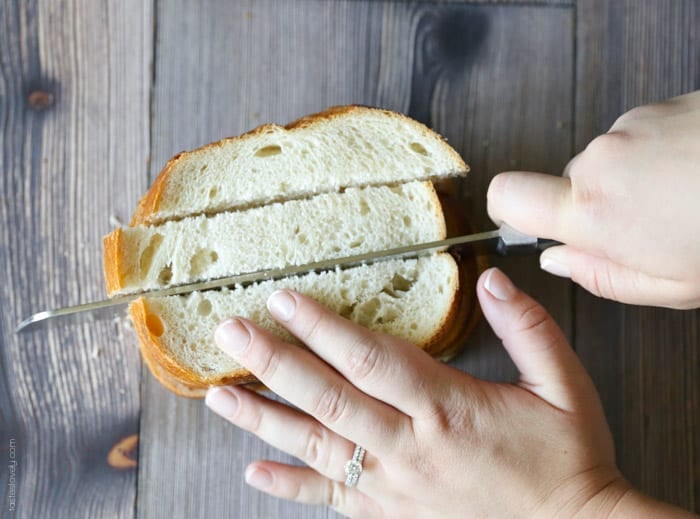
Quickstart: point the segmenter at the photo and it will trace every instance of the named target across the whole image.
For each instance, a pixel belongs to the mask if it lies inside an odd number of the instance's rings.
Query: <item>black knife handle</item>
[[[502,256],[532,254],[540,252],[554,245],[561,245],[559,241],[534,237],[520,232],[505,224],[499,228],[500,239],[499,237],[496,247],[496,252]]]
[[[556,240],[535,238],[534,242],[513,244],[508,244],[501,238],[499,238],[496,249],[498,254],[502,256],[507,256],[526,255],[539,253],[552,246],[562,245],[562,243]]]

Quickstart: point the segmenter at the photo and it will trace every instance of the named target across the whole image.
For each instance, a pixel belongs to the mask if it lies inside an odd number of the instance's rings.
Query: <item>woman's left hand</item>
[[[239,387],[214,388],[207,394],[206,404],[226,419],[306,463],[305,468],[261,460],[248,465],[245,477],[249,484],[272,495],[301,502],[327,505],[350,517],[567,517],[586,510],[600,517],[615,506],[629,488],[615,466],[612,441],[595,388],[557,325],[540,305],[516,288],[500,270],[492,269],[484,273],[476,286],[483,312],[519,370],[521,379],[515,384],[485,382],[434,360],[414,345],[394,337],[371,332],[335,314],[311,299],[290,291],[275,292],[267,303],[272,315],[310,348],[311,352],[286,343],[244,319],[228,319],[215,332],[218,345],[257,376],[267,387],[293,404],[298,410]],[[367,449],[357,487],[346,486],[345,462],[352,457],[356,444]]]

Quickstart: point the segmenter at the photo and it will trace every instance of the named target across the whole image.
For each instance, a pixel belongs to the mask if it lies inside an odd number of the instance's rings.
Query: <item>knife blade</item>
[[[72,322],[113,317],[124,311],[130,302],[142,296],[159,297],[187,294],[196,291],[201,291],[278,279],[309,273],[348,268],[392,259],[411,258],[439,251],[447,251],[459,255],[482,255],[496,253],[500,255],[526,254],[543,250],[560,242],[533,237],[517,231],[506,225],[502,225],[499,229],[468,235],[354,255],[295,266],[273,269],[266,269],[217,279],[179,285],[161,289],[146,291],[78,305],[38,312],[23,320],[16,328],[17,333],[34,329],[40,325],[59,321],[63,324]]]

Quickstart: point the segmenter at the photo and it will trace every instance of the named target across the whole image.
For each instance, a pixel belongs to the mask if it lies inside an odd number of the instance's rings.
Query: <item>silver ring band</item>
[[[363,470],[362,464],[365,453],[365,449],[358,445],[356,445],[352,458],[346,462],[344,470],[346,475],[345,485],[349,487],[355,487]]]

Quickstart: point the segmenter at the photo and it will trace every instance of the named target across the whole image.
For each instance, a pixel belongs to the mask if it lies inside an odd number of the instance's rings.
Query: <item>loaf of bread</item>
[[[280,268],[445,238],[446,228],[441,204],[429,179],[463,175],[469,168],[441,137],[423,125],[395,112],[356,106],[334,108],[283,127],[271,125],[176,156],[168,163],[139,204],[129,227],[117,229],[104,238],[104,267],[108,293],[112,296],[272,268]],[[416,259],[396,259],[355,267],[289,277],[277,280],[177,296],[155,297],[145,294],[130,304],[130,316],[137,332],[142,354],[153,375],[169,389],[183,396],[202,397],[211,385],[248,383],[255,377],[216,347],[212,336],[217,325],[224,318],[235,315],[246,317],[289,341],[294,339],[268,316],[264,302],[275,289],[288,288],[308,294],[340,314],[368,328],[405,338],[438,357],[452,353],[463,338],[465,301],[460,288],[461,271],[450,254],[438,253]]]

